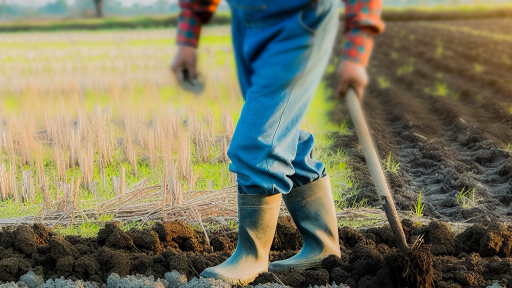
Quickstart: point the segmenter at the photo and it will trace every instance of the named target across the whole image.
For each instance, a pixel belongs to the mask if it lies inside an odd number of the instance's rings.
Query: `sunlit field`
[[[201,41],[199,70],[207,88],[202,95],[195,95],[180,89],[169,71],[176,49],[173,30],[163,29],[151,30],[45,33],[20,33],[0,35],[0,88],[1,138],[0,188],[1,194],[0,219],[32,215],[54,224],[74,221],[81,222],[100,217],[145,220],[160,218],[183,218],[195,220],[212,215],[229,215],[234,209],[236,176],[228,171],[227,149],[243,103],[237,82],[229,27],[205,28]],[[334,103],[325,101],[328,93],[322,84],[303,127],[317,135],[317,156],[327,161],[337,194],[350,193],[352,185],[348,177],[348,168],[343,163],[344,153],[329,151],[329,132],[338,129],[329,124],[327,113]]]
[[[47,22],[20,23],[12,21],[0,24],[0,236],[0,287],[27,287],[15,281],[35,279],[51,288],[58,278],[76,287],[136,287],[171,287],[188,280],[187,287],[209,286],[232,287],[206,278],[196,279],[206,268],[218,265],[234,254],[239,256],[238,241],[245,237],[244,222],[239,228],[236,175],[229,172],[227,153],[243,104],[237,79],[229,26],[213,26],[229,22],[229,14],[203,29],[199,52],[199,75],[206,89],[200,96],[180,89],[169,70],[176,52],[175,31],[163,23],[177,18],[89,19],[57,19]],[[331,60],[301,127],[316,135],[314,156],[325,164],[333,187],[338,233],[312,235],[329,240],[329,249],[334,248],[333,236],[339,236],[339,257],[332,255],[322,261],[321,269],[291,269],[260,274],[250,285],[284,287],[512,287],[512,121],[512,65],[512,8],[471,0],[442,2],[446,4],[480,3],[488,6],[437,7],[425,5],[434,1],[418,1],[415,10],[384,8],[385,32],[375,38],[371,59],[367,68],[369,79],[361,104],[401,225],[386,213],[391,204],[378,195],[369,165],[378,165],[377,161],[367,161],[353,124],[345,99],[334,99],[340,80],[336,70],[345,45],[345,29],[339,29]],[[269,262],[285,259],[310,246],[302,228],[314,222],[289,215],[283,202],[270,248]],[[81,29],[111,28],[111,30],[77,31],[75,20],[83,24]],[[327,219],[328,231],[336,229]],[[15,32],[30,29],[47,32]],[[112,26],[113,20],[127,22]],[[149,29],[115,30],[144,27]]]

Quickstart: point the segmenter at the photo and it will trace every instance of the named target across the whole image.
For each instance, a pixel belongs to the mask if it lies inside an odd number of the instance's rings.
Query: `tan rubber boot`
[[[281,194],[271,195],[242,195],[238,194],[238,216],[239,220],[238,227],[239,231],[238,242],[236,249],[232,256],[220,265],[206,269],[201,274],[201,276],[223,280],[231,284],[245,285],[251,282],[262,272],[268,271],[269,259],[269,253],[274,236],[281,204]]]
[[[292,268],[298,269],[321,268],[322,260],[332,254],[340,256],[340,249],[336,214],[332,190],[330,184],[329,175],[309,184],[293,189],[290,193],[283,195],[286,206],[303,238],[303,248],[297,255],[285,260],[270,263],[269,270],[275,272],[283,271]]]

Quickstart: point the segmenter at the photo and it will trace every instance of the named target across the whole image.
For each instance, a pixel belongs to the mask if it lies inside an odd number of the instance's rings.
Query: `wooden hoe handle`
[[[402,252],[407,253],[411,250],[407,244],[404,232],[396,210],[396,208],[392,197],[377,153],[364,116],[359,98],[353,89],[349,88],[345,96],[348,106],[356,131],[359,140],[368,166],[372,177],[380,200],[384,202],[383,207],[389,223],[394,235],[395,239],[399,246]]]

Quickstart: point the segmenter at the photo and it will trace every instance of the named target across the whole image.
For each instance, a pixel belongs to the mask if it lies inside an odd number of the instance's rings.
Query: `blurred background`
[[[120,17],[131,16],[147,16],[151,15],[156,16],[162,15],[177,14],[179,9],[177,0],[146,0],[142,1],[130,0],[0,0],[1,9],[0,20],[5,21],[46,19],[55,19],[86,18],[116,16]],[[384,4],[389,7],[409,7],[413,6],[420,7],[452,6],[463,5],[481,5],[504,4],[512,2],[508,0],[396,0],[385,0]],[[227,3],[223,0],[218,11],[229,11]],[[344,5],[340,0],[340,6]]]

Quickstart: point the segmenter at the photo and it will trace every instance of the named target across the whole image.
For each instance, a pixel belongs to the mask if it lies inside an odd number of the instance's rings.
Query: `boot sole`
[[[259,272],[253,277],[253,276],[246,278],[242,279],[238,278],[231,278],[212,272],[208,271],[204,271],[199,275],[206,278],[211,278],[224,281],[225,282],[231,285],[239,285],[244,286],[255,280],[259,274],[265,272],[269,271],[268,270],[264,270]]]
[[[293,269],[300,270],[313,269],[317,269],[322,268],[322,260],[307,263],[287,264],[279,264],[275,265],[270,264],[269,267],[268,271],[273,272],[283,272],[293,268]]]

